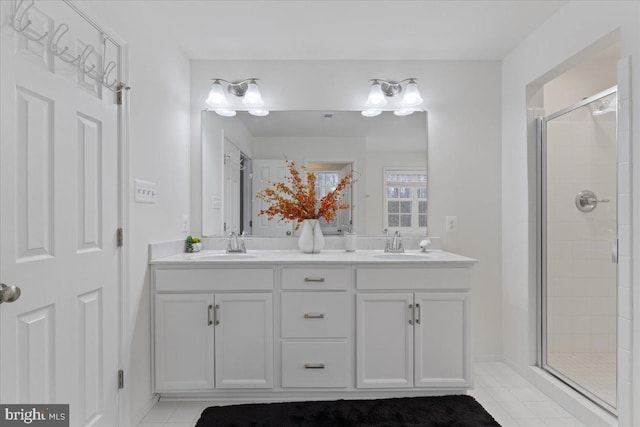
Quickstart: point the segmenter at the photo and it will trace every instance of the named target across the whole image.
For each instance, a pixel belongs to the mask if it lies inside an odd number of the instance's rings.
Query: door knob
[[[16,301],[20,297],[21,291],[19,287],[15,286],[8,286],[4,284],[0,283],[0,304],[4,302],[9,303]]]

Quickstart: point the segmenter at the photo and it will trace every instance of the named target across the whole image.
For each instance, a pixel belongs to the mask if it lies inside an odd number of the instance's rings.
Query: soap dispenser
[[[356,250],[356,233],[352,231],[351,225],[349,224],[350,225],[343,226],[343,233],[345,237],[345,248],[346,252],[355,252]]]

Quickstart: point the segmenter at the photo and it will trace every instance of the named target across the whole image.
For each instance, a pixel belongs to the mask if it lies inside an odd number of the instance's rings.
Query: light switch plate
[[[157,199],[156,183],[135,179],[135,201],[139,203],[150,203],[155,204]]]

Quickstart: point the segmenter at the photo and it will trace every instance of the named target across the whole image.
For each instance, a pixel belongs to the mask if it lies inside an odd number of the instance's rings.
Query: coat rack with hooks
[[[96,81],[104,87],[112,91],[118,91],[117,66],[116,61],[110,61],[103,66],[100,70],[96,69],[96,65],[87,66],[87,61],[96,51],[95,47],[89,43],[78,56],[74,56],[70,53],[68,45],[62,46],[61,41],[62,37],[71,29],[65,22],[58,25],[53,33],[45,32],[41,34],[31,27],[32,21],[28,19],[28,12],[35,5],[35,0],[14,0],[13,9],[13,15],[11,18],[11,25],[16,32],[24,35],[28,40],[40,43],[51,52],[51,54],[65,62],[76,66],[79,71],[90,78]],[[107,38],[105,34],[101,33],[103,41],[102,46],[103,53],[102,58],[105,58],[106,50]],[[111,76],[115,71],[115,77]]]

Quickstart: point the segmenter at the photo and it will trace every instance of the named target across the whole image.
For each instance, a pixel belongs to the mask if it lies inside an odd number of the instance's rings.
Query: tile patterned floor
[[[579,427],[584,426],[572,416],[504,363],[496,362],[484,362],[475,364],[475,389],[469,393],[504,427],[521,426]],[[161,401],[156,404],[137,427],[194,427],[203,409],[209,405],[205,402],[173,402]]]
[[[596,395],[609,404],[614,407],[616,406],[616,353],[548,353],[548,364]]]

